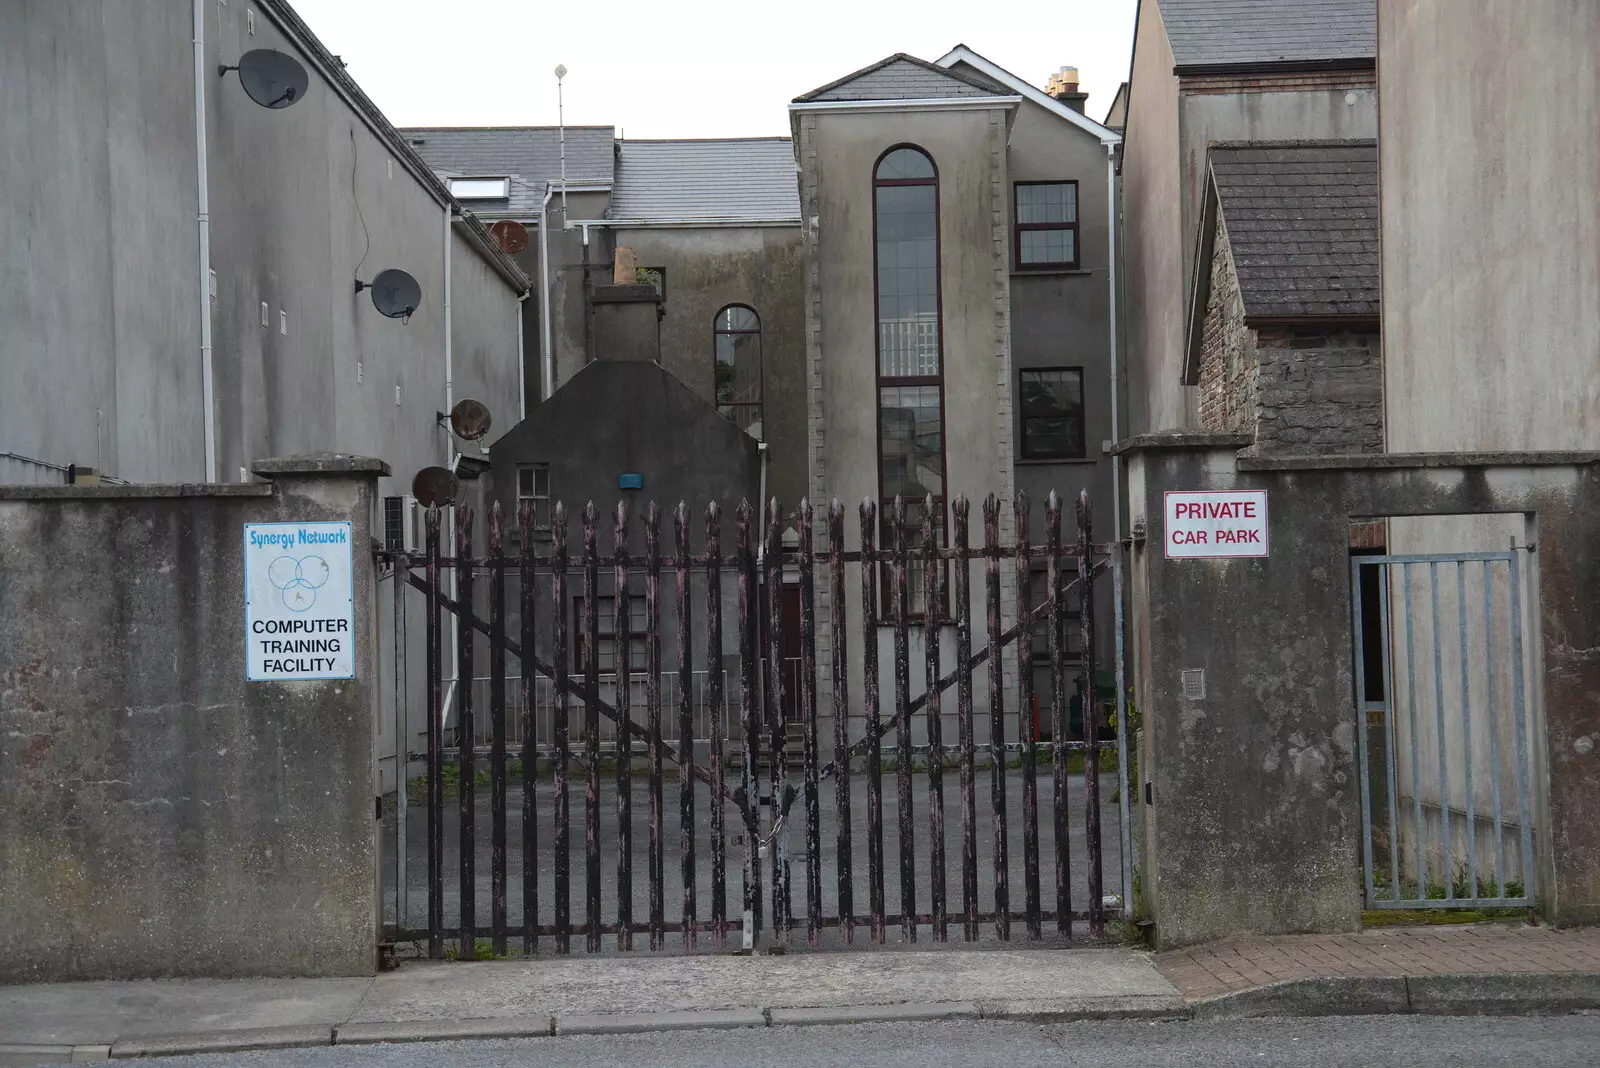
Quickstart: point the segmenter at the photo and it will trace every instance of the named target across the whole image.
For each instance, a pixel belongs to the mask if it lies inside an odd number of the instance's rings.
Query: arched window
[[[879,158],[874,175],[874,208],[880,506],[886,532],[896,494],[906,497],[908,532],[913,543],[920,546],[925,497],[935,498],[937,536],[943,539],[945,486],[938,180],[933,160],[919,148],[898,145]],[[926,610],[922,593],[922,572],[914,567],[909,595],[911,611],[920,614]]]
[[[719,412],[758,440],[763,438],[762,419],[762,399],[763,385],[761,324],[757,312],[748,306],[735,304],[724,307],[716,315],[714,322],[714,366],[716,401]]]

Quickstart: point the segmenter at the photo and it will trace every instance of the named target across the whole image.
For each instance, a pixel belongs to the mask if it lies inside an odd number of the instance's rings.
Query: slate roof
[[[1374,141],[1218,144],[1210,149],[1211,170],[1247,316],[1376,316],[1379,312],[1379,231],[1377,147]]]
[[[610,217],[620,223],[704,222],[709,223],[799,223],[800,213],[795,161],[789,138],[750,138],[702,140],[629,140],[620,142]]]
[[[899,53],[795,98],[794,103],[839,101],[939,99],[1012,95],[1010,91],[985,79],[948,69],[903,53]]]
[[[557,127],[438,127],[401,129],[400,133],[429,166],[442,176],[513,176],[509,201],[468,201],[468,206],[481,214],[504,214],[521,216],[538,212],[546,183],[560,181],[561,134]],[[565,129],[566,171],[569,184],[612,184],[614,177],[614,126],[574,126]]]
[[[1177,67],[1369,60],[1376,58],[1376,0],[1156,0]]]

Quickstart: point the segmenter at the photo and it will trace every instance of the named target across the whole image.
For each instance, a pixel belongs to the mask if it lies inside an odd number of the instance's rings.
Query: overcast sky
[[[634,138],[787,135],[786,103],[794,97],[898,51],[933,61],[961,42],[1039,87],[1060,65],[1078,66],[1090,117],[1102,119],[1129,67],[1135,0],[1055,0],[1054,4],[979,0],[931,0],[916,4],[883,0],[804,0],[798,3],[735,3],[724,0],[660,0],[553,4],[523,0],[293,0],[296,9],[330,50],[342,56],[350,73],[395,125],[554,125],[558,119],[554,67],[565,64],[565,119],[571,125],[615,125]]]

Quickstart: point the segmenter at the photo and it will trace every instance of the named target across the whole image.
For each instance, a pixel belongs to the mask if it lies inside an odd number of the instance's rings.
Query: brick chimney
[[[1087,94],[1079,91],[1079,77],[1077,68],[1070,66],[1063,66],[1048,79],[1045,90],[1047,94],[1079,112],[1083,113]]]

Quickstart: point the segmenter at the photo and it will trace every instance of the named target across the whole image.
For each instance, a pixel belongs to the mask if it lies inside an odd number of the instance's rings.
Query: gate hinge
[[[1135,522],[1132,528],[1129,540],[1130,544],[1137,545],[1143,545],[1147,539],[1147,529],[1144,521],[1140,520]]]

